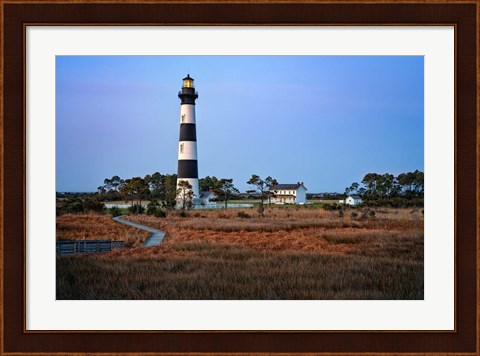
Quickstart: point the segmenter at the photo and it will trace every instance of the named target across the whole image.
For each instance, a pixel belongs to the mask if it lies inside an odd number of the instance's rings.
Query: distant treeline
[[[145,209],[141,205],[141,201],[149,201],[147,212],[163,215],[159,211],[162,209],[173,209],[177,203],[177,196],[179,193],[177,187],[177,174],[163,174],[156,172],[142,177],[134,177],[127,179],[123,179],[116,175],[111,178],[105,178],[103,184],[98,187],[96,192],[88,193],[57,193],[57,214],[71,213],[100,212],[105,211],[105,206],[102,202],[115,201],[124,201],[132,205],[129,209],[133,213],[143,213]],[[199,180],[200,191],[211,191],[218,195],[218,200],[222,201],[234,199],[243,199],[248,197],[243,194],[239,194],[238,190],[234,187],[232,179],[219,179],[214,176],[212,178],[208,176]],[[112,212],[114,215],[120,213],[113,208]]]
[[[123,179],[116,175],[111,178],[104,179],[103,185],[99,186],[96,192],[92,193],[57,193],[57,214],[68,213],[79,213],[91,211],[100,212],[105,210],[105,206],[102,202],[111,201],[117,201],[122,200],[130,203],[134,211],[139,212],[144,209],[141,206],[141,201],[146,200],[150,201],[152,206],[161,207],[168,209],[173,208],[176,203],[177,185],[176,187],[177,175],[173,174],[161,174],[157,172],[153,174],[149,174],[144,177],[134,177],[127,179]]]
[[[161,209],[173,209],[177,203],[177,174],[162,174],[156,172],[142,177],[134,177],[127,179],[123,179],[116,175],[111,178],[106,178],[101,186],[94,193],[57,193],[57,214],[72,213],[101,212],[106,210],[103,202],[122,200],[131,204],[130,212],[137,213],[144,212],[140,201],[150,201],[147,212],[162,215]],[[371,173],[366,174],[360,183],[355,182],[345,189],[344,194],[334,193],[307,194],[307,198],[318,198],[326,200],[341,200],[350,195],[357,195],[361,197],[364,205],[372,207],[378,206],[395,207],[421,207],[424,203],[424,172],[416,171],[399,174],[398,176],[388,173],[383,174]],[[259,180],[262,184],[261,189],[254,189],[242,194],[234,187],[232,178],[228,179],[207,176],[198,180],[200,191],[210,191],[216,194],[215,200],[227,202],[227,200],[258,199],[262,201],[268,196],[268,189],[271,185],[268,180]],[[255,186],[254,182],[249,180],[248,184]],[[119,211],[114,209],[113,214],[119,214]],[[272,180],[276,185],[276,180]],[[257,176],[253,175],[252,179]]]
[[[404,207],[422,207],[424,203],[424,173],[418,170],[400,174],[398,176],[388,173],[383,174],[373,173],[366,174],[360,183],[355,182],[345,189],[345,196],[352,195],[357,195],[361,197],[364,205],[371,206]]]
[[[331,200],[338,200],[346,198],[344,197],[346,196],[342,193],[331,192],[329,193],[307,193],[306,195],[307,199],[312,199]]]

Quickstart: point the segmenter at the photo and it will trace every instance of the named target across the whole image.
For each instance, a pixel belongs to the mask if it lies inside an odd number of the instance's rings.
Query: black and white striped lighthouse
[[[192,187],[193,193],[193,205],[197,205],[200,203],[199,196],[198,170],[196,128],[195,107],[195,102],[199,94],[195,91],[194,84],[194,79],[188,75],[183,80],[182,90],[177,94],[181,101],[180,120],[180,129],[178,155],[178,167],[177,186],[180,181],[188,181]]]

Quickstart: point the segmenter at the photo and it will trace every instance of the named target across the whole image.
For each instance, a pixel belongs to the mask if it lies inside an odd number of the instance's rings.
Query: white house
[[[307,190],[301,181],[295,184],[279,184],[273,187],[270,191],[272,193],[271,202],[275,204],[307,204],[306,193]]]
[[[346,204],[349,205],[353,206],[358,205],[362,203],[362,199],[357,195],[351,195],[346,198]]]

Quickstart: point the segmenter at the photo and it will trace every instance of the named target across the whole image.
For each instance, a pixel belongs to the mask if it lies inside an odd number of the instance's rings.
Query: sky
[[[360,182],[368,172],[398,174],[424,168],[424,61],[422,56],[56,56],[56,190],[60,192],[95,192],[105,179],[117,175],[124,179],[159,172],[163,174],[176,174],[180,115],[180,101],[177,95],[187,74],[194,78],[199,97],[196,103],[196,117],[199,177],[233,178],[234,185],[242,191],[249,189],[246,182],[254,173],[263,178],[271,176],[281,183],[303,182],[309,192],[342,192],[353,182]]]

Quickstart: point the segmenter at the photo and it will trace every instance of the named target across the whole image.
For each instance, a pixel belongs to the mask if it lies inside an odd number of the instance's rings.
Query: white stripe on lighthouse
[[[187,104],[182,104],[181,107],[180,119],[180,123],[191,124],[195,124],[195,105]]]
[[[179,142],[178,155],[178,160],[197,160],[197,145],[195,141],[181,141]]]
[[[193,197],[195,198],[199,198],[200,194],[199,193],[199,187],[198,178],[179,178],[177,181],[177,189],[178,187],[178,183],[179,185],[180,181],[187,181],[192,187]]]

